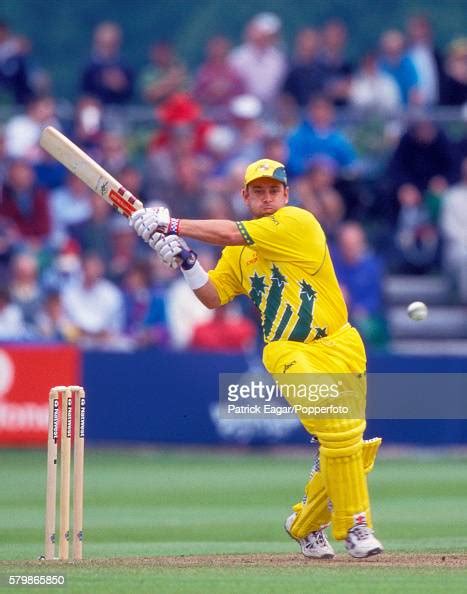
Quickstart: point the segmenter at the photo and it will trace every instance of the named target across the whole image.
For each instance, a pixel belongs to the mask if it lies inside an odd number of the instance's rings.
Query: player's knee
[[[362,448],[363,440],[363,435],[366,425],[365,421],[360,420],[346,426],[340,431],[324,432],[320,432],[318,436],[320,444],[320,451],[322,455],[333,457],[350,456],[357,452]]]

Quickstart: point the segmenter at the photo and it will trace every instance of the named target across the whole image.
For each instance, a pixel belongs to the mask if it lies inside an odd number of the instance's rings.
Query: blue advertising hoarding
[[[88,398],[87,434],[92,441],[122,443],[135,442],[144,443],[213,445],[258,444],[307,444],[308,436],[296,420],[284,419],[222,419],[218,412],[218,393],[219,373],[242,373],[252,367],[244,356],[201,353],[181,353],[153,350],[147,350],[132,354],[122,353],[87,352],[83,353],[83,382],[86,387]],[[381,435],[386,442],[428,445],[434,446],[467,442],[467,420],[459,419],[418,419],[384,420],[368,420],[367,436]],[[370,356],[369,371],[391,373],[467,373],[467,360],[460,358],[415,357],[384,355]]]

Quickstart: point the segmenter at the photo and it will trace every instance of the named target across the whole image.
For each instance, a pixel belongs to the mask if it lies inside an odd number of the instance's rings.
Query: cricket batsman
[[[349,323],[346,306],[336,278],[325,235],[316,218],[308,211],[287,205],[289,193],[285,166],[278,162],[265,158],[250,164],[246,169],[242,195],[253,219],[235,222],[227,220],[190,220],[173,218],[166,207],[140,209],[132,215],[130,222],[139,236],[153,248],[167,265],[180,269],[188,284],[202,303],[209,308],[218,308],[242,293],[248,295],[260,312],[264,339],[263,363],[272,375],[329,373],[350,375],[360,379],[357,397],[364,408],[366,396],[366,354],[360,335]],[[358,419],[298,415],[303,425],[319,441],[319,461],[305,489],[305,496],[284,523],[288,534],[299,542],[303,555],[315,558],[333,558],[334,552],[324,530],[331,523],[334,539],[345,541],[345,547],[352,557],[362,558],[381,553],[384,548],[374,535],[366,474],[372,469],[381,439],[363,440],[366,423],[363,413]],[[224,247],[221,257],[213,270],[205,271],[183,238],[189,238]]]

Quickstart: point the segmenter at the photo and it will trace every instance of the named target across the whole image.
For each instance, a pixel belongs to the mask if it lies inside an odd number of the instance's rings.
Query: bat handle
[[[191,269],[195,263],[197,259],[197,255],[194,251],[187,249],[182,249],[178,257],[181,262],[181,266],[186,270]]]

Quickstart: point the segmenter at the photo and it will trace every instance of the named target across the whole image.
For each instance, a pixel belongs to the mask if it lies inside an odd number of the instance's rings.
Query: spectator
[[[249,351],[254,345],[256,334],[256,326],[252,321],[242,314],[240,310],[231,304],[229,304],[221,308],[215,309],[213,318],[205,322],[195,325],[190,346],[191,349],[215,352],[240,353]]]
[[[194,81],[193,95],[203,106],[208,114],[215,119],[223,121],[227,118],[229,102],[234,97],[244,92],[244,85],[242,80],[229,62],[228,57],[231,46],[230,42],[226,37],[218,36],[209,39],[205,50],[206,54],[205,62],[199,68]]]
[[[64,312],[79,333],[79,341],[83,347],[104,347],[109,348],[122,346],[122,333],[124,325],[124,316],[123,297],[121,291],[112,283],[104,278],[104,261],[96,254],[89,253],[83,259],[82,278],[74,283],[67,285],[62,293]]]
[[[229,174],[239,163],[243,164],[257,158],[266,150],[265,144],[267,129],[263,121],[259,120],[262,110],[260,101],[252,95],[239,95],[230,101],[229,110],[229,121],[222,125],[216,125],[208,130],[205,137],[206,143],[202,170],[207,176],[204,182],[208,194],[221,194],[229,197]],[[235,196],[239,193],[235,189]]]
[[[78,99],[75,106],[72,138],[76,143],[92,156],[98,158],[98,150],[103,129],[103,110],[101,102],[96,97],[83,96]]]
[[[45,126],[50,125],[59,126],[55,113],[56,106],[55,101],[52,97],[43,97],[30,100],[27,105],[26,113],[13,116],[5,125],[5,152],[8,157],[13,158],[23,158],[35,163],[40,162],[43,157],[43,153],[38,144],[41,131]]]
[[[455,280],[461,302],[467,305],[467,157],[465,157],[462,163],[461,172],[461,179],[459,183],[453,186],[446,192],[444,196],[441,220],[441,228],[444,240],[444,252],[443,257],[445,269]]]
[[[360,224],[355,222],[349,222],[343,224],[339,232],[337,244],[333,258],[336,274],[348,306],[351,323],[355,325],[370,344],[377,345],[383,344],[387,340],[385,321],[383,315],[382,291],[383,271],[382,264],[378,257],[373,254],[367,244],[364,231]]]
[[[125,331],[139,348],[153,345],[166,345],[168,341],[168,332],[166,316],[165,292],[162,288],[151,289],[150,270],[147,264],[141,261],[126,272],[123,282],[124,298],[126,319],[125,324]]]
[[[164,197],[165,202],[179,213],[181,217],[200,218],[203,208],[202,175],[201,158],[193,152],[185,153],[182,147],[182,154],[177,154],[178,150],[185,141],[184,139],[175,137],[165,151],[159,151],[151,156],[150,164],[152,171],[148,174],[147,183],[147,189],[150,199],[160,203],[160,197]]]
[[[214,315],[214,311],[205,307],[196,297],[193,292],[182,278],[177,278],[171,285],[168,290],[166,297],[167,311],[167,319],[171,338],[172,346],[177,349],[181,350],[186,348],[191,344],[196,326],[206,323],[213,319]],[[213,256],[208,250],[204,249],[204,251],[200,251],[198,255],[204,268],[208,270],[213,267],[214,261]]]
[[[260,101],[255,97],[251,95],[239,95],[232,100],[230,104],[230,124],[235,134],[235,139],[234,143],[236,160],[241,160],[244,162],[249,162],[258,158],[262,154],[263,146],[266,130],[260,118],[262,114],[262,106]]]
[[[399,88],[401,98],[404,105],[418,105],[421,101],[420,91],[418,85],[418,79],[416,70],[411,58],[407,54],[405,50],[405,40],[403,34],[396,30],[389,30],[382,35],[380,43],[381,47],[381,54],[380,63],[383,70],[388,74],[393,77]]]
[[[436,176],[431,179],[428,187],[423,196],[423,201],[429,214],[430,220],[438,228],[441,215],[442,205],[444,194],[448,187],[447,181],[441,176]]]
[[[126,137],[120,133],[108,131],[102,134],[100,141],[100,151],[99,162],[108,172],[117,177],[118,177],[121,171],[126,168],[129,164],[127,141]]]
[[[327,22],[324,27],[322,33],[322,43],[320,59],[326,70],[326,85],[325,92],[328,98],[330,98],[336,106],[343,106],[348,104],[351,81],[351,77],[353,69],[351,64],[346,59],[344,53],[347,40],[347,29],[345,25],[342,21],[333,19]]]
[[[52,125],[61,128],[56,115],[56,102],[50,95],[30,99],[27,104],[26,113],[21,113],[12,117],[5,125],[5,155],[10,159],[24,159],[33,164],[36,173],[38,184],[50,189],[57,187],[65,182],[65,168],[46,152],[40,148],[39,143],[40,134],[45,126]]]
[[[301,175],[305,170],[310,159],[319,155],[324,155],[334,160],[340,168],[350,168],[356,162],[356,154],[353,147],[346,137],[335,128],[334,121],[335,112],[331,102],[323,97],[315,97],[310,102],[307,109],[307,118],[294,130],[289,138],[289,149],[290,153],[287,168],[291,176]]]
[[[273,106],[284,79],[286,68],[286,61],[284,53],[278,46],[278,38],[281,28],[281,22],[278,16],[272,13],[264,12],[256,15],[247,25],[245,32],[245,43],[233,50],[230,55],[230,62],[243,81],[246,93],[254,95],[269,109]]]
[[[12,221],[4,217],[0,216],[0,286],[7,274],[7,271],[15,249],[21,240],[18,230]]]
[[[16,160],[10,166],[0,203],[0,217],[5,217],[14,223],[23,237],[27,240],[35,243],[46,240],[50,230],[50,215],[46,192],[36,185],[36,177],[33,169],[29,163],[23,160]]]
[[[398,198],[400,205],[399,213],[394,237],[397,257],[397,271],[405,273],[422,273],[429,272],[433,267],[437,259],[439,247],[439,238],[436,226],[432,223],[429,211],[423,201],[422,195],[415,185],[403,184],[398,191]]]
[[[26,330],[21,310],[16,304],[12,303],[8,289],[4,286],[0,286],[0,341],[24,340],[27,336]]]
[[[184,200],[177,196],[175,187],[179,182],[179,164],[185,161],[190,162],[184,170],[184,174],[193,173],[192,181],[203,169],[203,153],[206,147],[206,135],[214,124],[203,117],[200,106],[189,95],[175,95],[158,109],[161,127],[152,140],[150,144],[145,177],[145,192],[148,200],[169,202],[177,200],[183,204]],[[187,204],[196,208],[195,200],[191,200]]]
[[[38,312],[35,321],[38,337],[48,341],[73,342],[78,338],[78,333],[76,328],[70,321],[66,315],[63,308],[62,300],[59,290],[51,290],[46,293],[42,307]]]
[[[173,96],[157,108],[156,112],[161,128],[151,141],[150,147],[150,151],[154,152],[161,148],[166,147],[173,138],[185,138],[189,137],[190,142],[188,147],[184,144],[185,150],[200,152],[205,149],[205,134],[214,124],[204,117],[201,107],[189,94],[178,94]]]
[[[430,119],[422,115],[408,129],[402,136],[396,149],[389,162],[387,176],[396,189],[404,183],[414,184],[422,193],[426,190],[432,178],[436,176],[440,176],[449,181],[453,178],[455,165],[452,145],[443,131]]]
[[[443,59],[439,51],[434,47],[432,26],[428,18],[423,15],[417,15],[410,18],[407,25],[408,47],[408,56],[414,65],[417,74],[418,86],[420,93],[420,100],[423,105],[436,105],[439,101],[443,72],[442,67]]]
[[[324,229],[330,242],[334,241],[337,231],[345,215],[345,206],[342,197],[334,186],[336,179],[336,165],[332,160],[321,157],[318,157],[311,160],[305,174],[297,179],[295,186],[292,193],[299,199],[299,206],[311,212],[318,220]]]
[[[295,40],[295,51],[293,63],[289,69],[283,87],[283,92],[286,96],[291,97],[296,104],[301,108],[305,107],[313,96],[317,94],[322,94],[324,91],[328,70],[318,58],[320,46],[320,34],[314,29],[307,27],[299,31]]]
[[[208,219],[218,219],[231,220],[234,218],[232,206],[224,197],[221,193],[212,192],[206,196],[203,205],[204,216]]]
[[[68,239],[53,254],[53,258],[48,264],[43,271],[42,278],[42,284],[46,292],[53,293],[64,288],[68,284],[75,281],[80,278],[81,272],[81,263],[80,248],[76,241],[72,239]]]
[[[167,291],[171,285],[178,277],[178,271],[169,267],[158,258],[150,257],[144,261],[149,267],[150,284],[151,290],[157,293],[162,293],[166,297]]]
[[[187,85],[187,74],[185,66],[176,54],[172,45],[166,41],[162,41],[153,44],[150,49],[149,57],[150,63],[144,67],[139,79],[139,86],[141,95],[146,102],[157,105],[168,99],[176,93],[184,92]]]
[[[129,225],[125,217],[115,214],[110,220],[109,224],[111,255],[106,267],[108,276],[112,281],[120,285],[122,280],[130,269],[135,265],[137,256],[136,251],[138,246],[141,247],[139,241],[137,245],[137,237]]]
[[[58,188],[51,193],[50,200],[50,206],[52,225],[52,242],[55,248],[65,244],[69,236],[69,227],[73,225],[78,225],[83,223],[91,218],[92,212],[91,191],[80,179],[69,172],[66,179],[66,185]]]
[[[351,104],[359,109],[383,113],[390,113],[396,111],[401,105],[401,99],[399,89],[394,79],[380,68],[378,62],[376,55],[372,53],[367,53],[361,60],[360,67],[356,74],[353,76],[349,95]]]
[[[459,106],[467,104],[467,37],[455,40],[450,44],[445,65],[445,72],[446,76],[444,86],[442,97],[442,105]]]
[[[265,136],[263,144],[263,154],[269,159],[278,161],[282,163],[286,162],[288,159],[288,146],[285,140],[282,135],[278,134],[270,134]]]
[[[120,54],[122,39],[122,32],[120,26],[111,22],[103,22],[98,25],[94,32],[92,55],[83,72],[81,86],[81,91],[100,100],[104,105],[115,104],[125,104],[131,99],[133,92],[133,72],[123,61]]]
[[[78,244],[83,252],[96,252],[105,261],[109,261],[111,256],[110,243],[110,234],[109,221],[112,210],[110,205],[97,195],[93,194],[91,198],[92,209],[90,218],[80,223],[74,224],[69,226],[70,237]]]
[[[203,197],[203,171],[201,167],[201,161],[195,156],[190,158],[177,160],[177,174],[175,183],[173,187],[173,194],[171,202],[173,208],[175,212],[180,213],[180,217],[185,218],[203,218],[203,206],[204,202]]]
[[[206,157],[205,166],[209,177],[206,180],[207,191],[209,191],[209,187],[212,176],[216,176],[222,178],[228,170],[230,164],[235,157],[236,141],[236,135],[233,127],[226,124],[217,124],[207,131],[205,139],[206,141],[206,148],[204,156]]]
[[[41,287],[39,281],[37,257],[32,253],[23,251],[14,256],[11,266],[10,287],[10,293],[12,301],[21,311],[25,326],[30,334],[34,334],[36,314],[42,303],[43,296]]]
[[[180,154],[193,159],[194,135],[192,130],[189,126],[178,136],[174,130],[168,131],[163,143],[157,146],[155,141],[145,164],[144,187],[145,194],[150,202],[162,202],[169,203],[172,201],[177,172],[176,168],[177,164],[177,160],[176,155]]]
[[[241,220],[247,218],[248,214],[245,203],[240,192],[237,189],[243,185],[245,165],[240,158],[240,160],[233,162],[225,176],[218,182],[219,190],[222,194],[226,203],[231,207],[233,214],[233,218],[236,220]]]
[[[10,118],[5,125],[5,131],[2,137],[2,157],[4,154],[3,167],[4,169],[6,160],[17,159],[25,159],[34,166],[39,185],[52,189],[64,183],[65,175],[65,168],[45,151],[40,148],[39,143],[40,134],[45,126],[52,125],[61,128],[55,113],[56,107],[55,99],[47,96],[32,99],[27,103],[26,113],[21,113]],[[0,171],[1,176],[4,172]]]
[[[27,49],[27,43],[22,39],[11,32],[8,25],[5,21],[0,21],[0,88],[5,90],[12,95],[15,103],[24,104],[31,98],[32,92],[29,81],[25,57]]]
[[[123,187],[129,191],[136,197],[140,199],[144,202],[145,198],[143,187],[143,177],[140,169],[132,165],[127,165],[119,171],[119,181]]]
[[[62,187],[66,184],[67,171],[63,165],[44,150],[41,153],[40,161],[34,164],[34,170],[36,174],[38,185],[49,191]]]

